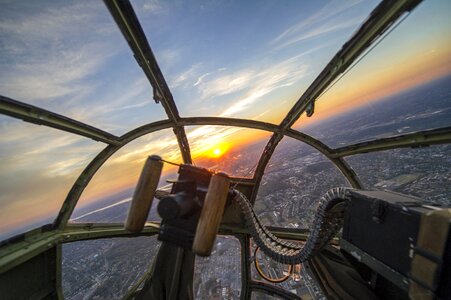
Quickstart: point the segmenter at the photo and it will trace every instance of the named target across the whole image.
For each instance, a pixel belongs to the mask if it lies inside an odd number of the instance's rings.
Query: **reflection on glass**
[[[98,1],[55,2],[51,1],[8,1],[2,3],[0,18],[2,22],[0,33],[0,68],[0,90],[2,95],[56,112],[111,132],[120,135],[140,125],[166,118],[163,109],[152,98],[153,93],[150,84],[134,58],[126,41],[103,3]]]
[[[126,293],[146,272],[150,272],[151,263],[157,253],[160,242],[154,237],[140,237],[136,238],[116,238],[87,241],[81,241],[65,244],[62,246],[62,286],[65,299],[73,300],[78,299],[121,299]]]
[[[364,20],[376,5],[378,1],[352,2],[302,1],[287,2],[283,4],[269,1],[244,3],[215,1],[206,3],[166,2],[151,3],[141,0],[133,0],[133,6],[149,40],[178,105],[182,116],[214,116],[252,119],[270,122],[279,123],[303,91],[313,80],[341,46]]]
[[[303,228],[308,229],[312,223],[320,198],[331,188],[348,185],[348,183],[335,166],[323,155],[309,146],[293,139],[285,137],[278,146],[270,160],[262,180],[254,207],[255,211],[264,225],[279,226],[295,228]]]
[[[176,138],[171,130],[167,129],[144,136],[133,141],[122,148],[107,160],[94,176],[81,196],[76,208],[71,218],[71,222],[90,222],[121,223],[126,220],[130,202],[140,174],[144,165],[145,161],[149,155],[158,155],[169,161],[177,163],[181,163],[181,158]],[[166,179],[177,179],[177,167],[165,163],[160,181],[159,187],[166,185]],[[154,199],[148,218],[148,220],[155,221],[160,219],[156,211],[156,206],[159,200]]]
[[[214,126],[191,126],[186,128],[189,141],[194,162],[197,166],[208,168],[217,171],[225,172],[231,176],[240,177],[252,177],[267,141],[272,136],[270,132],[252,129],[245,129],[236,127]]]
[[[297,275],[292,265],[285,265],[277,262],[273,260],[269,257],[264,254],[259,247],[255,247],[254,252],[254,267],[252,270],[257,272],[256,276],[258,280],[264,280],[273,283],[279,283],[284,282],[290,278],[290,276],[293,276],[293,280],[298,281],[300,280],[296,280],[299,276],[299,271]],[[296,265],[297,267],[301,265]]]
[[[295,265],[291,267],[291,273],[290,270],[290,266],[279,263],[266,256],[262,251],[257,251],[257,257],[254,256],[253,259],[257,259],[265,276],[273,278],[281,278],[288,275],[287,280],[279,283],[273,283],[268,281],[261,277],[253,264],[251,266],[251,276],[252,280],[260,281],[272,285],[278,286],[299,296],[303,299],[325,299],[323,294],[312,277],[307,273],[302,264]],[[251,238],[251,253],[255,254],[256,245]]]
[[[380,43],[321,97],[317,99],[314,115],[309,119],[304,114],[295,126],[319,139],[332,147],[338,147],[362,141],[451,125],[451,39],[451,1],[424,1]]]
[[[42,126],[37,126],[7,117],[0,116],[0,146],[1,150],[0,159],[0,188],[1,192],[0,201],[0,240],[1,240],[51,222],[55,219],[69,190],[83,169],[90,161],[105,145],[83,137]]]
[[[241,285],[241,248],[239,240],[233,237],[227,236],[217,236],[215,244],[211,256],[207,257],[196,256],[194,275],[193,291],[195,299],[240,299]]]
[[[390,190],[416,196],[429,203],[436,203],[451,207],[451,191],[450,187],[451,175],[451,145],[440,145],[417,149],[397,149],[352,156],[346,159],[360,177],[365,188],[371,189]]]

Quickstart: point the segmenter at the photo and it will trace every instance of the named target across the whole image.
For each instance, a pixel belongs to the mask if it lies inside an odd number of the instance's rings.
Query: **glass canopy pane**
[[[181,163],[181,158],[176,138],[171,129],[167,129],[143,136],[133,141],[122,148],[107,160],[94,176],[82,194],[74,212],[71,218],[71,222],[92,222],[123,223],[126,219],[132,196],[145,161],[149,155],[158,155],[167,160],[177,163]],[[165,163],[160,181],[159,187],[167,184],[165,180],[177,178],[177,167]],[[156,210],[157,201],[154,201],[149,215],[148,220],[153,221],[160,220]]]
[[[236,300],[240,299],[241,287],[241,245],[237,238],[230,236],[217,236],[212,252],[211,256],[207,257],[196,256],[194,273],[193,286],[194,299],[225,299]]]
[[[333,147],[338,147],[357,142],[441,127],[451,126],[451,1],[424,1],[396,28],[375,48],[370,52],[351,70],[316,102],[314,115],[310,118],[303,116],[294,126]]]
[[[0,13],[0,94],[27,103],[59,113],[119,135],[142,124],[166,118],[163,109],[152,100],[153,93],[150,85],[134,58],[128,45],[104,4],[100,1],[85,1],[9,1],[2,3]]]
[[[281,3],[276,1],[242,2],[238,1],[232,2],[215,1],[211,2],[149,2],[141,0],[133,0],[133,5],[173,94],[182,116],[216,116],[254,119],[270,122],[279,123],[294,103],[332,57],[365,19],[376,5],[376,1],[359,2],[355,1],[341,2],[321,1],[296,1]]]
[[[33,125],[4,116],[0,116],[0,146],[2,150],[0,156],[0,188],[1,192],[0,201],[0,240],[1,240],[51,222],[55,219],[69,190],[83,169],[98,152],[103,148],[104,144],[95,142],[91,140],[68,133],[42,126]]]
[[[155,237],[139,237],[135,238],[113,238],[88,241],[79,241],[62,245],[62,286],[64,298],[69,300],[84,299],[122,299],[130,288],[139,281],[141,277],[150,271],[153,258],[156,256],[160,243]]]
[[[359,176],[365,188],[369,189],[390,190],[397,192],[413,195],[418,197],[429,203],[436,203],[447,206],[451,206],[451,191],[450,187],[451,177],[451,145],[441,145],[415,149],[397,149],[352,156],[346,159]]]
[[[231,176],[240,177],[252,177],[254,173],[260,157],[266,144],[272,133],[265,131],[244,128],[220,126],[188,126],[186,130],[191,149],[193,160],[196,165],[218,171],[225,172]]]
[[[279,144],[269,162],[262,179],[254,206],[255,211],[264,225],[308,229],[312,223],[320,198],[331,188],[349,185],[346,180],[337,168],[323,155],[313,148],[301,142],[285,137]]]
[[[251,300],[277,300],[282,299],[282,298],[271,295],[259,291],[253,290],[251,294]]]

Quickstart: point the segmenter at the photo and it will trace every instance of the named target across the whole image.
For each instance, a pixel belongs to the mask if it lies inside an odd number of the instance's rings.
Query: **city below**
[[[328,159],[311,147],[286,137],[277,148],[266,169],[254,208],[263,224],[267,225],[294,228],[310,228],[319,199],[330,188],[349,185],[339,171]],[[451,119],[451,109],[449,102],[451,95],[451,77],[447,78],[373,104],[371,108],[360,109],[307,128],[302,130],[332,147],[339,147],[353,143],[410,132],[448,126]],[[134,238],[118,238],[76,242],[63,245],[63,290],[66,299],[120,299],[127,291],[150,267],[159,245],[155,236]],[[345,159],[358,175],[365,189],[377,189],[390,190],[419,197],[429,204],[451,206],[451,144],[417,149],[398,149],[351,156]],[[207,258],[196,258],[193,292],[196,299],[239,299],[241,287],[241,246],[239,240],[232,236],[221,236],[217,238],[213,254]],[[73,216],[73,222],[121,222],[125,220],[133,188],[103,201],[89,210],[79,211]],[[219,164],[205,166],[223,170],[234,176],[247,176],[251,174],[264,146],[263,142],[244,149],[226,154]],[[315,283],[302,268],[286,281],[277,285],[306,299],[319,299],[324,298]],[[281,266],[271,262],[264,262],[265,269],[270,274],[281,272]],[[154,206],[148,218],[154,222],[159,220]],[[252,299],[273,299],[261,293],[253,293]],[[262,280],[256,273],[251,265],[253,280]]]

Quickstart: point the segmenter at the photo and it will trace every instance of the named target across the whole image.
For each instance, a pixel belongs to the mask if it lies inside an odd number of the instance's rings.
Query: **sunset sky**
[[[181,116],[217,116],[252,119],[278,124],[303,92],[342,45],[356,30],[378,3],[374,1],[218,1],[199,2],[142,0],[131,1],[176,101]],[[102,1],[16,1],[0,0],[0,94],[62,114],[118,135],[144,124],[166,118],[162,107],[154,102],[150,85],[134,59],[131,51]],[[0,239],[8,234],[11,229],[56,215],[67,193],[80,172],[105,145],[82,137],[41,126],[36,126],[5,116],[0,116],[0,169]],[[294,126],[298,128],[385,97],[451,73],[451,1],[429,0],[423,3],[378,46],[317,102],[315,115],[308,119],[303,117]],[[169,129],[137,139],[116,153],[95,176],[83,195],[80,205],[134,185],[146,155],[158,154],[171,161],[180,162],[180,155],[173,132]],[[271,134],[253,130],[213,126],[187,127],[187,134],[195,161],[219,148],[223,151],[237,150],[247,143],[269,138]]]

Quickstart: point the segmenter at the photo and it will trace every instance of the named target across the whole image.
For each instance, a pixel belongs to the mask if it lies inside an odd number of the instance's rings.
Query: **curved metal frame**
[[[0,113],[6,115],[16,118],[21,119],[26,122],[50,127],[83,136],[91,139],[109,144],[118,145],[118,137],[110,133],[62,115],[28,104],[23,103],[4,96],[0,95]]]
[[[399,1],[383,1],[373,10],[368,18],[355,33],[342,47],[335,55],[293,106],[279,125],[281,131],[274,134],[266,146],[264,152],[266,155],[261,157],[254,177],[256,184],[256,188],[250,200],[253,204],[257,195],[259,186],[270,157],[274,153],[275,149],[282,139],[284,132],[290,129],[305,111],[308,117],[313,116],[315,102],[338,77],[344,72],[367,50],[404,14],[413,10],[422,0],[401,0]],[[350,184],[354,187],[359,187],[361,186],[356,176]],[[342,159],[340,164],[346,164]]]
[[[129,1],[105,0],[106,5],[115,21],[129,45],[139,66],[142,68],[154,91],[154,99],[157,103],[161,103],[168,117],[174,124],[173,131],[176,136],[182,156],[184,162],[190,164],[192,163],[189,144],[183,127],[178,124],[180,118],[179,113],[171,92],[161,71],[143,30],[130,2]]]
[[[39,249],[43,249],[52,243],[63,243],[65,239],[61,235],[72,227],[67,225],[70,217],[82,193],[94,175],[107,160],[117,151],[130,142],[144,135],[171,127],[177,139],[184,163],[192,163],[188,140],[185,131],[185,126],[202,125],[215,125],[257,129],[273,133],[260,157],[257,168],[251,181],[255,186],[251,201],[255,201],[260,183],[267,165],[278,144],[286,136],[290,137],[307,144],[326,156],[341,172],[353,187],[361,188],[361,184],[357,175],[342,157],[356,154],[405,147],[419,147],[440,144],[451,143],[451,127],[437,129],[359,143],[336,149],[332,149],[318,140],[291,127],[306,110],[309,116],[313,113],[315,100],[345,71],[385,32],[404,14],[415,8],[421,0],[384,1],[377,6],[370,16],[353,36],[332,59],[326,67],[302,95],[279,125],[252,120],[212,117],[181,118],[172,95],[155,58],[145,35],[129,1],[103,0],[129,45],[137,61],[154,89],[154,100],[161,103],[169,119],[147,124],[132,130],[120,137],[89,125],[49,111],[8,98],[0,96],[0,113],[24,120],[31,123],[48,126],[106,143],[106,147],[88,164],[72,186],[49,232],[39,231],[36,247],[42,244]],[[249,297],[250,290],[259,290],[297,299],[297,297],[287,292],[268,285],[261,285],[249,279],[249,269],[243,269],[247,277],[242,279],[246,289],[243,298]],[[96,239],[100,234],[109,235],[124,234],[119,230],[107,228],[96,233]],[[90,239],[90,233],[88,228],[80,229],[79,239]],[[8,253],[17,248],[13,240],[6,248],[0,247]],[[244,245],[250,245],[245,233],[240,239]],[[22,260],[36,252],[30,250],[21,256]],[[242,251],[244,259],[249,253]],[[153,229],[148,234],[154,234]],[[14,260],[16,264],[21,260]]]
[[[103,164],[117,151],[132,141],[145,135],[164,129],[172,128],[176,125],[169,120],[165,120],[151,123],[144,125],[129,132],[118,138],[118,145],[109,145],[100,152],[88,165],[78,177],[68,194],[57,217],[54,222],[53,228],[63,229],[66,225],[82,193],[92,178]],[[276,132],[280,129],[275,125],[268,123],[253,120],[226,118],[206,117],[197,117],[195,118],[182,118],[178,121],[182,126],[201,125],[218,125],[257,129],[272,132]],[[310,136],[295,130],[288,130],[285,135],[303,142],[313,147],[329,158],[342,173],[352,186],[358,188],[361,186],[355,173],[342,158],[333,157],[333,151],[324,144]]]
[[[167,120],[151,123],[130,131],[119,138],[101,130],[80,122],[4,97],[0,98],[0,112],[34,123],[45,125],[106,142],[108,146],[93,159],[80,175],[70,190],[54,223],[53,228],[61,229],[65,227],[84,189],[97,171],[109,157],[126,144],[142,135],[166,128],[172,128],[176,136],[183,159],[186,164],[192,162],[189,146],[184,127],[191,125],[216,125],[235,126],[265,130],[273,133],[260,158],[253,180],[255,186],[251,201],[255,201],[260,183],[269,160],[277,146],[284,136],[288,136],[308,144],[324,154],[343,174],[353,187],[360,188],[361,184],[356,174],[342,157],[347,151],[334,151],[324,144],[310,136],[290,128],[303,112],[307,110],[310,116],[313,112],[314,102],[318,96],[389,28],[400,16],[416,7],[421,0],[406,0],[382,2],[373,11],[370,16],[353,36],[332,59],[326,67],[302,95],[278,126],[260,121],[226,118],[181,118],[172,95],[132,6],[129,1],[105,0],[105,4],[129,45],[139,65],[145,74],[154,90],[154,100],[161,103],[169,119]]]

